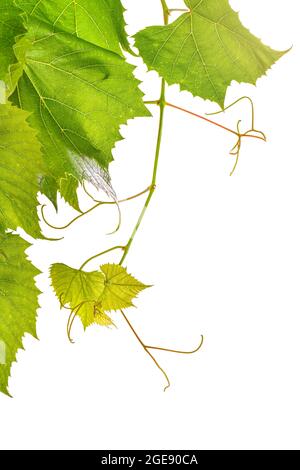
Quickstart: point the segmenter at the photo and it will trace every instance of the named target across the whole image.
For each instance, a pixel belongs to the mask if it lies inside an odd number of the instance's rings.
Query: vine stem
[[[160,110],[159,125],[157,139],[153,171],[151,184],[148,196],[135,226],[126,246],[122,257],[119,263],[121,265],[123,264],[127,256],[136,235],[138,231],[146,213],[153,196],[156,188],[157,174],[159,160],[162,140],[163,130],[164,118],[166,103],[165,97],[166,83],[164,79],[162,79],[161,84],[161,91],[159,103]],[[166,2],[166,0],[160,0],[162,5],[164,20],[164,24],[168,26],[170,12]]]
[[[139,195],[144,193],[149,190],[148,196],[146,200],[137,222],[129,239],[125,246],[116,246],[93,256],[84,262],[80,268],[81,270],[91,261],[114,250],[123,250],[123,255],[119,263],[120,267],[124,263],[133,242],[143,220],[153,196],[156,188],[157,175],[163,132],[164,119],[165,109],[167,104],[165,99],[166,83],[164,79],[161,80],[161,87],[160,100],[155,104],[159,105],[160,110],[158,131],[154,163],[151,184],[148,189]],[[204,339],[202,335],[200,344],[194,351],[182,351],[153,346],[146,345],[142,340],[125,314],[123,310],[120,311],[123,317],[132,332],[144,350],[152,360],[158,369],[161,371],[165,378],[167,383],[163,390],[166,391],[170,386],[170,381],[168,375],[151,353],[150,350],[155,350],[181,354],[192,354],[198,351],[202,346]],[[163,9],[164,23],[166,26],[168,23],[170,12],[167,5],[166,0],[160,0]],[[75,318],[69,318],[68,333],[70,333],[70,325],[72,328],[72,324]],[[138,196],[135,196],[126,200],[132,199]]]
[[[149,194],[135,226],[126,246],[122,257],[119,264],[122,265],[126,258],[137,233],[143,220],[153,196],[156,186],[158,166],[162,141],[164,118],[166,104],[165,97],[166,83],[164,79],[161,80],[161,90],[160,99],[158,104],[160,108],[159,124],[156,147],[152,178]],[[168,375],[155,358],[150,351],[151,347],[146,346],[125,314],[123,310],[120,311],[130,329],[144,350],[152,360],[156,366],[162,373],[166,380],[167,384],[164,388],[165,392],[170,386],[170,381]],[[167,4],[165,0],[161,0],[161,4],[163,9],[164,23],[166,26],[168,23],[170,13]],[[167,351],[166,349],[162,348],[160,349]]]
[[[165,96],[165,92],[166,84],[164,79],[162,79],[161,86],[161,94],[159,102],[160,111],[159,126],[157,140],[155,156],[152,179],[148,196],[135,226],[126,246],[122,257],[119,264],[122,265],[126,258],[136,235],[144,218],[146,212],[151,201],[156,188],[157,174],[162,140],[165,108],[166,107]]]
[[[167,5],[166,0],[161,0],[162,9],[163,9],[164,20],[164,24],[167,25],[169,20],[170,11]]]

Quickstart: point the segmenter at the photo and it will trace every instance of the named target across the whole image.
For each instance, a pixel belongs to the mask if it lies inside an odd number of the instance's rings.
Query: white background
[[[101,250],[126,241],[142,206],[142,200],[123,205],[123,228],[114,236],[104,235],[114,228],[116,213],[113,208],[101,208],[73,226],[60,242],[36,242],[29,252],[31,258],[44,273],[37,278],[38,285],[45,293],[41,296],[37,327],[40,342],[26,335],[25,350],[18,353],[18,363],[13,366],[10,389],[13,399],[0,395],[0,448],[8,449],[300,449],[299,421],[300,417],[300,222],[299,87],[299,6],[297,0],[242,1],[236,0],[231,2],[251,31],[272,47],[283,50],[293,45],[293,49],[254,87],[234,83],[228,92],[227,103],[247,93],[256,103],[256,126],[267,133],[268,144],[249,139],[244,142],[240,163],[234,176],[229,177],[234,161],[227,153],[234,143],[234,136],[192,117],[167,109],[157,189],[151,206],[127,260],[128,269],[141,280],[155,286],[139,296],[137,307],[127,314],[145,342],[167,347],[189,349],[196,346],[202,333],[206,336],[203,349],[195,356],[179,356],[162,352],[154,354],[170,376],[172,387],[164,394],[164,379],[137,342],[120,316],[113,315],[118,329],[91,328],[84,334],[79,322],[74,327],[75,346],[68,343],[66,335],[67,312],[62,312],[50,288],[47,271],[51,262],[64,262],[76,268],[88,257]],[[157,128],[157,110],[152,108],[154,119],[137,119],[121,129],[126,140],[117,145],[112,171],[113,183],[120,198],[142,190],[150,183]],[[159,0],[126,0],[128,31],[133,33],[145,26],[163,22]],[[214,104],[196,99],[172,86],[167,93],[168,100],[202,114],[217,109]],[[159,81],[156,73],[147,73],[140,61],[136,61],[146,98],[151,100],[158,97]],[[248,105],[244,103],[216,119],[232,128],[241,117],[246,127],[250,117]],[[61,204],[59,216],[49,207],[46,212],[53,224],[68,221],[74,212]],[[168,0],[169,7],[183,7],[182,0]],[[119,260],[118,253],[108,256],[109,261]],[[45,229],[48,236],[58,236],[52,229]],[[89,201],[82,199],[85,208]],[[97,268],[97,261],[90,268]]]

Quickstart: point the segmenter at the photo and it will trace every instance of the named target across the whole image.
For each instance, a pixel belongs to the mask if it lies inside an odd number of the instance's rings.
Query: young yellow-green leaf
[[[103,311],[113,311],[134,306],[132,300],[142,291],[150,286],[145,285],[130,275],[124,267],[114,264],[106,264],[101,266],[101,270],[105,276],[105,284],[103,292],[99,299],[99,303]]]
[[[15,44],[15,38],[25,32],[22,20],[20,16],[21,11],[14,6],[14,0],[1,0],[0,7],[0,80],[4,79],[7,73],[9,65],[13,64],[16,60],[13,49],[13,45]]]
[[[233,80],[254,84],[285,52],[276,51],[265,45],[247,29],[241,23],[238,14],[230,6],[228,0],[184,0],[189,10],[168,26],[159,26],[149,27],[135,35],[136,45],[149,69],[157,71],[170,84],[179,84],[182,90],[186,90],[197,96],[213,101],[223,107],[227,88]]]
[[[107,312],[113,311],[133,306],[132,300],[143,290],[148,287],[137,280],[132,276],[128,274],[126,269],[121,266],[112,264],[108,264],[101,266],[101,272],[86,272],[74,269],[62,264],[54,264],[50,270],[50,275],[54,290],[62,306],[68,306],[81,319],[84,329],[93,324],[105,326],[113,325],[113,322],[107,314]]]
[[[29,244],[16,235],[0,233],[0,344],[1,349],[0,372],[0,391],[4,393],[8,394],[8,381],[10,374],[11,365],[16,360],[16,356],[18,349],[22,348],[22,340],[25,333],[28,333],[36,337],[36,311],[38,307],[38,296],[39,292],[35,285],[34,278],[39,272],[26,258],[25,251],[28,248]]]
[[[77,315],[81,319],[84,329],[95,323],[105,326],[113,324],[109,317],[98,307],[98,298],[103,294],[105,277],[101,272],[86,272],[74,269],[62,264],[55,264],[51,267],[50,274],[53,288],[62,306],[69,306]]]
[[[0,193],[0,223],[3,227],[15,230],[17,227],[21,227],[29,234],[34,237],[40,237],[40,230],[37,212],[37,193],[39,190],[39,181],[43,173],[43,167],[40,144],[36,136],[36,131],[30,127],[27,121],[28,117],[28,113],[17,108],[9,104],[0,104],[0,172],[1,176]]]
[[[74,35],[91,43],[114,52],[121,54],[120,43],[124,49],[128,49],[128,42],[125,31],[125,22],[123,17],[124,9],[120,0],[78,0],[74,1],[66,0],[15,0],[16,5],[20,7],[29,17],[33,17],[50,24],[52,32],[63,31]]]
[[[84,318],[80,313],[80,311],[78,314],[80,317],[83,324],[84,328],[85,329],[90,326],[94,325],[107,326],[114,326],[114,324],[111,318],[102,310],[101,310],[100,306],[96,303],[94,306],[94,310],[89,315],[85,315]]]
[[[133,75],[134,68],[119,55],[106,49],[98,47],[71,34],[58,32],[53,34],[51,25],[31,18],[27,24],[28,32],[14,48],[23,73],[18,83],[18,88],[13,97],[14,102],[31,113],[30,124],[38,130],[39,137],[43,145],[43,152],[51,175],[59,180],[67,174],[71,174],[79,179],[83,178],[81,171],[81,162],[83,158],[96,161],[101,167],[106,169],[112,160],[112,149],[121,138],[119,127],[130,119],[139,116],[148,116],[149,112],[144,105],[138,81]],[[11,81],[15,85],[17,80],[15,78]]]

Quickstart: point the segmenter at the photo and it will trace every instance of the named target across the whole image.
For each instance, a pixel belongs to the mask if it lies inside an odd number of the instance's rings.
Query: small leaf
[[[112,321],[98,308],[98,299],[101,295],[104,289],[104,284],[105,278],[102,272],[86,272],[74,269],[62,264],[54,264],[51,268],[50,273],[52,281],[52,285],[59,300],[62,306],[69,305],[70,309],[74,311],[81,320],[85,329],[94,323],[106,326],[111,325]]]
[[[43,194],[51,201],[54,206],[56,210],[58,210],[57,199],[57,190],[58,192],[57,182],[54,178],[48,175],[41,179],[40,185],[40,189]]]
[[[99,303],[104,311],[113,311],[134,306],[132,300],[143,290],[151,286],[145,285],[130,275],[124,267],[114,264],[106,264],[100,267],[105,276],[105,284],[103,293],[99,298]]]
[[[21,226],[28,234],[34,237],[40,237],[40,230],[37,212],[37,194],[39,190],[39,182],[43,174],[43,165],[39,141],[37,139],[35,130],[30,127],[27,121],[28,117],[28,113],[17,108],[8,103],[0,105],[0,133],[1,137],[0,146],[1,177],[0,196],[0,225],[14,230]]]
[[[184,0],[190,11],[183,14],[175,21],[167,26],[159,26],[149,27],[135,35],[136,46],[144,60],[150,70],[156,70],[170,84],[179,84],[182,90],[186,90],[197,96],[213,101],[223,107],[227,88],[233,80],[254,84],[285,52],[276,51],[265,45],[247,29],[241,23],[238,14],[230,6],[228,0]]]
[[[16,359],[18,349],[22,348],[22,339],[25,333],[29,333],[36,338],[36,311],[38,307],[38,298],[39,292],[35,285],[34,278],[39,272],[28,260],[24,251],[29,247],[29,244],[16,235],[0,233],[0,341],[2,349],[2,356],[6,356],[0,362],[0,391],[4,393],[8,394],[8,381],[12,364]]]
[[[94,308],[93,315],[87,315],[85,318],[85,322],[82,320],[85,329],[90,326],[94,324],[102,326],[110,326],[114,325],[114,324],[109,316],[99,308],[96,303]]]
[[[60,193],[64,200],[68,203],[75,209],[79,212],[81,212],[78,199],[77,191],[79,184],[78,180],[71,175],[66,175],[66,177],[61,179],[60,184]]]

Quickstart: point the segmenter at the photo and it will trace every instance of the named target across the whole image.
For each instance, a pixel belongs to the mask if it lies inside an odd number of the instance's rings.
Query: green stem
[[[123,246],[116,246],[114,247],[109,249],[95,255],[91,257],[84,262],[79,269],[81,272],[87,264],[97,258],[101,256],[111,252],[115,250],[125,250],[125,247]]]
[[[171,8],[173,9],[169,9],[169,14],[175,12],[181,12],[188,13],[190,10],[182,8]]]
[[[144,218],[145,214],[152,199],[156,186],[158,166],[160,154],[162,139],[163,132],[164,114],[166,105],[165,100],[165,92],[166,84],[163,78],[161,85],[161,94],[159,102],[160,110],[159,126],[157,140],[155,156],[152,178],[152,180],[148,196],[145,203],[141,213],[130,237],[125,249],[122,257],[119,264],[122,265],[126,258],[136,235]]]
[[[156,188],[157,174],[162,139],[164,118],[166,104],[165,97],[166,82],[162,78],[161,87],[161,92],[160,99],[158,103],[160,108],[160,112],[159,125],[156,148],[154,164],[151,184],[149,193],[143,208],[136,224],[126,246],[122,257],[119,264],[122,265],[126,258],[137,233],[144,218],[146,212],[151,201]],[[166,25],[168,24],[170,11],[165,0],[161,0],[161,4],[163,9],[164,23]]]
[[[166,2],[166,0],[161,0],[162,8],[163,8],[164,22],[166,26],[168,23],[170,12]]]

